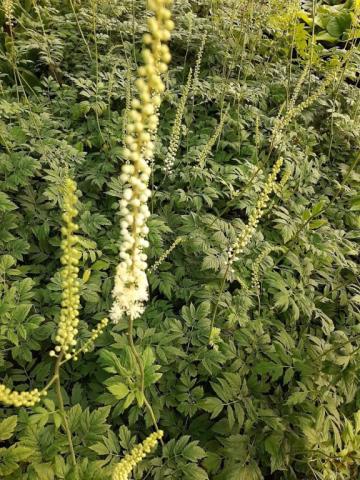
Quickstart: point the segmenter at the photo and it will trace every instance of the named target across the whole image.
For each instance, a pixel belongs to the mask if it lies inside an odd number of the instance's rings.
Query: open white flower
[[[113,292],[114,303],[109,316],[114,322],[118,322],[125,313],[132,319],[139,317],[144,311],[144,305],[148,298],[148,283],[146,275],[147,263],[147,255],[143,252],[149,245],[146,239],[149,230],[146,223],[150,213],[147,204],[148,200],[151,195],[148,185],[151,169],[148,163],[153,158],[154,150],[154,139],[159,122],[158,111],[161,101],[160,94],[164,91],[165,87],[160,74],[166,72],[171,56],[166,42],[170,39],[170,33],[174,26],[171,17],[171,13],[166,7],[171,4],[171,0],[148,0],[148,7],[155,15],[148,20],[149,33],[144,35],[144,42],[146,46],[142,53],[144,64],[138,68],[138,78],[135,82],[138,98],[134,98],[127,116],[128,122],[126,129],[124,156],[128,163],[123,164],[120,178],[124,185],[123,197],[120,203],[122,244],[120,250],[120,263],[117,267]]]

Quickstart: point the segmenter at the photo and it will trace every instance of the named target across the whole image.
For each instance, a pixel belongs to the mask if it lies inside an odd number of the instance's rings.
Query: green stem
[[[150,404],[145,395],[144,389],[145,391],[144,383],[145,379],[143,362],[135,346],[133,338],[133,319],[129,318],[128,325],[128,341],[130,349],[136,362],[137,363],[140,375],[140,389],[143,399],[145,405],[148,410],[150,416],[157,432],[159,429],[155,416],[154,412]]]
[[[63,399],[61,391],[60,372],[60,366],[62,357],[61,353],[57,359],[55,367],[54,378],[56,394],[58,400],[59,408],[63,421],[65,431],[67,436],[72,463],[76,470],[77,465],[75,453],[73,445],[71,432],[69,426],[65,410],[64,405]]]
[[[144,369],[143,365],[142,360],[134,344],[133,335],[133,319],[129,318],[128,329],[128,340],[131,351],[136,362],[138,366],[140,374],[140,390],[143,395],[144,393]]]
[[[210,342],[211,338],[212,331],[214,326],[215,320],[219,305],[221,296],[224,290],[225,285],[228,272],[229,272],[230,266],[230,259],[229,259],[227,264],[220,288],[220,289],[215,306],[213,314],[211,321],[208,342]]]
[[[75,18],[76,23],[80,34],[84,43],[89,56],[90,60],[92,60],[92,54],[88,43],[83,32],[77,13],[74,5],[73,0],[69,0],[70,5]]]
[[[54,375],[48,383],[43,389],[42,392],[46,392],[53,384],[53,382],[54,384],[56,380],[56,376],[54,373]]]

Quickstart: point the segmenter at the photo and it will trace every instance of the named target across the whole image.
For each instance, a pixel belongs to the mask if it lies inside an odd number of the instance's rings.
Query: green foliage
[[[359,89],[355,73],[360,68],[357,46],[335,81],[285,129],[279,149],[285,161],[288,179],[276,192],[249,245],[232,271],[227,269],[227,251],[239,237],[277,156],[269,144],[278,115],[284,115],[308,62],[309,71],[300,90],[297,105],[320,87],[329,65],[328,56],[346,56],[349,27],[354,20],[353,2],[323,2],[317,6],[316,39],[311,63],[312,2],[304,2],[304,12],[291,24],[276,2],[181,0],[173,6],[176,28],[171,46],[173,57],[163,102],[153,175],[148,260],[153,265],[180,234],[183,240],[149,277],[151,297],[144,316],[135,322],[134,333],[145,371],[145,388],[160,427],[165,431],[164,446],[145,459],[134,472],[134,479],[295,480],[352,480],[358,477],[360,328],[359,241]],[[61,185],[67,171],[75,177],[83,194],[79,200],[81,293],[80,342],[85,342],[96,323],[108,314],[119,243],[118,201],[123,191],[118,175],[122,161],[121,148],[128,75],[136,70],[144,27],[144,2],[108,1],[76,2],[16,2],[12,37],[1,16],[0,51],[1,86],[0,113],[0,381],[21,391],[29,385],[46,386],[52,364],[46,353],[54,339],[60,307],[59,257]],[[144,407],[135,362],[129,350],[125,320],[110,329],[96,341],[98,348],[63,368],[63,394],[81,480],[111,479],[111,467],[153,428],[153,420]],[[32,410],[0,407],[0,477],[11,480],[75,480],[62,419],[53,392],[46,401]],[[176,164],[171,176],[164,175],[164,166],[178,100],[190,68],[194,68],[205,31],[206,40],[196,91],[192,93],[184,116]],[[222,132],[202,166],[197,162],[227,112]],[[253,265],[269,245],[278,247],[262,259],[257,288],[252,287]],[[208,344],[211,321],[221,331],[215,348]]]

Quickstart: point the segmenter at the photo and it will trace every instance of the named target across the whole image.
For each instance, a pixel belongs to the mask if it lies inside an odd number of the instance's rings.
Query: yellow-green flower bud
[[[41,397],[46,394],[36,389],[30,391],[20,392],[10,390],[9,388],[2,384],[0,384],[0,402],[6,405],[18,407],[29,407],[33,406],[40,401]]]
[[[78,229],[77,224],[73,221],[77,213],[76,204],[78,199],[76,193],[77,185],[72,179],[68,178],[64,182],[63,207],[63,213],[62,217],[65,224],[61,230],[63,238],[61,245],[63,252],[61,262],[64,267],[61,273],[62,296],[61,309],[57,334],[55,339],[58,344],[55,348],[55,351],[50,352],[51,357],[62,351],[65,355],[67,360],[70,354],[68,351],[76,342],[77,327],[79,322],[79,315],[78,310],[80,305],[78,271],[78,265],[80,256],[80,252],[76,249],[77,239],[75,233]]]
[[[132,449],[130,453],[125,456],[115,467],[112,476],[112,480],[128,480],[130,474],[134,467],[152,450],[157,446],[158,442],[164,435],[163,431],[159,430],[159,431],[153,433],[145,439],[142,443],[137,445]]]

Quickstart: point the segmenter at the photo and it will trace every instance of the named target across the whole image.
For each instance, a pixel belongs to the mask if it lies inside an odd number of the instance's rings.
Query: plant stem
[[[55,386],[56,393],[59,405],[59,409],[61,413],[63,420],[65,430],[68,440],[71,458],[73,465],[76,469],[77,464],[73,445],[71,432],[69,426],[65,410],[64,405],[63,399],[61,391],[60,372],[60,368],[61,360],[63,355],[60,354],[56,361],[55,368],[54,376]]]
[[[50,381],[47,384],[43,389],[42,391],[44,392],[48,390],[52,385],[55,381],[56,383],[56,375],[54,374]]]
[[[224,290],[225,285],[228,272],[230,268],[230,259],[229,259],[226,267],[220,288],[220,289],[215,306],[213,315],[211,321],[208,342],[210,342],[211,338],[211,336],[214,325],[215,320],[219,305],[221,296]]]
[[[143,365],[142,360],[134,344],[133,337],[133,319],[129,318],[128,329],[128,340],[130,348],[137,364],[139,369],[140,375],[140,389],[143,395],[144,391],[144,369]]]
[[[144,378],[145,377],[144,372],[144,368],[142,360],[135,346],[133,338],[133,319],[129,318],[128,325],[128,341],[130,349],[138,366],[140,374],[140,389],[143,399],[145,405],[148,410],[156,431],[159,431],[159,429],[155,416],[154,412],[150,404],[145,395]]]

